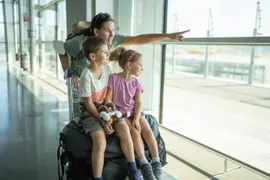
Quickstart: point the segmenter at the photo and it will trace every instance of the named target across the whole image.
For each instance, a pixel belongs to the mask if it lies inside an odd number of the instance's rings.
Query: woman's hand
[[[174,40],[183,41],[184,37],[183,34],[184,34],[190,31],[191,30],[186,30],[184,31],[173,33],[168,34],[168,38]]]
[[[139,120],[133,120],[132,125],[135,129],[137,129],[140,134],[141,132],[141,128]]]

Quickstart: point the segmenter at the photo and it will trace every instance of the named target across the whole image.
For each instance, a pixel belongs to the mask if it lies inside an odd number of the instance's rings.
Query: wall
[[[91,20],[92,16],[93,7],[92,4],[92,0],[82,0],[78,1],[72,0],[66,0],[66,4],[67,20],[67,31],[69,34],[72,30],[72,24],[80,20]]]

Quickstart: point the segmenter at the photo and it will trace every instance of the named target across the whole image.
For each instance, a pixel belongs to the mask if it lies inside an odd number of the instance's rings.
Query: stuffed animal
[[[128,117],[130,116],[130,112],[125,113],[123,114],[119,111],[116,110],[116,108],[115,104],[111,103],[107,103],[106,105],[103,105],[98,108],[98,111],[101,119],[102,119],[108,123],[111,124],[115,121],[119,119],[124,117]]]

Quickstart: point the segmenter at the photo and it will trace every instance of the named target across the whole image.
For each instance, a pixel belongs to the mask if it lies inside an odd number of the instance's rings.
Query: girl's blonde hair
[[[137,60],[137,58],[141,57],[141,54],[134,50],[127,50],[123,47],[121,47],[116,49],[112,52],[111,52],[110,56],[110,60],[113,61],[118,61],[119,65],[123,70],[124,68],[126,63],[129,62],[133,62]]]

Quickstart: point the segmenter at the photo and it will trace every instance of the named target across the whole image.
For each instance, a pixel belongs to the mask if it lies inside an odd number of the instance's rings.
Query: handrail
[[[238,165],[255,173],[263,177],[268,178],[270,179],[270,174],[264,171],[244,162],[233,157],[224,153],[210,147],[201,143],[186,136],[172,130],[161,125],[158,125],[165,130],[170,132],[190,142],[215,154],[223,158],[231,161]]]
[[[183,42],[179,42],[174,40],[166,40],[154,43],[156,44],[160,44],[175,45],[231,45],[238,46],[236,45],[249,46],[270,46],[270,36],[259,36],[257,37],[212,37],[206,38],[208,37],[202,38],[185,38]]]
[[[46,10],[52,6],[53,5],[57,3],[59,3],[65,0],[52,0],[52,1],[46,4],[42,5],[36,5],[35,9],[36,7],[35,11],[36,9],[36,12],[41,12]]]

